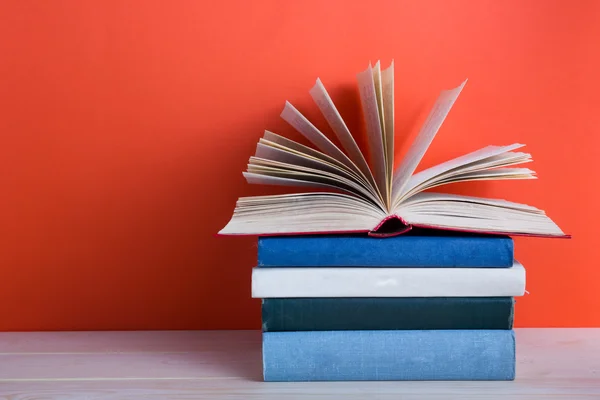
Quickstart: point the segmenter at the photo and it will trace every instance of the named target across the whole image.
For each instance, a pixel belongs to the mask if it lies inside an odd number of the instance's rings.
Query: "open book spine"
[[[368,235],[374,237],[391,237],[400,235],[408,232],[412,229],[413,225],[409,224],[402,218],[395,215],[385,217],[373,230],[368,231]],[[382,230],[386,225],[391,223],[397,223],[398,228],[391,230]]]

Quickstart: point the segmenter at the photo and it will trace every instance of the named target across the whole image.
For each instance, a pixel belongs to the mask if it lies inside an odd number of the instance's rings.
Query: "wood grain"
[[[260,331],[192,331],[0,333],[0,400],[67,399],[317,399],[362,399],[368,396],[374,399],[460,398],[465,399],[516,398],[600,398],[600,329],[517,329],[517,379],[513,382],[363,382],[269,383],[261,382],[261,364]]]

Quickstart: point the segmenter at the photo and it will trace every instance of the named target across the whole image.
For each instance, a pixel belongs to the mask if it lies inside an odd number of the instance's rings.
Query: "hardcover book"
[[[439,231],[433,234],[407,234],[391,238],[384,241],[364,235],[310,235],[258,237],[257,261],[259,267],[433,267],[437,268],[450,267],[483,267],[509,267],[513,266],[514,252],[513,240],[507,236],[449,234]]]
[[[332,297],[510,297],[523,296],[525,289],[525,268],[516,260],[511,268],[377,268],[335,267],[313,268],[295,267],[273,268],[255,267],[252,271],[252,298],[309,298]]]
[[[368,151],[363,152],[319,78],[309,92],[341,146],[336,144],[288,101],[280,116],[305,137],[311,146],[305,145],[269,131],[260,139],[243,175],[250,184],[293,186],[307,190],[294,194],[243,197],[238,199],[232,217],[219,234],[256,235],[361,232],[376,236],[397,235],[417,227],[496,234],[568,237],[543,211],[533,206],[496,199],[430,192],[434,188],[451,183],[479,180],[535,179],[535,171],[517,165],[532,161],[530,154],[519,151],[524,145],[519,143],[486,147],[449,160],[433,167],[417,171],[420,162],[466,84],[466,80],[454,89],[442,91],[429,115],[404,158],[396,166],[394,158],[394,65],[381,70],[379,61],[357,75],[360,102],[368,140]]]
[[[296,332],[263,332],[263,373],[265,381],[343,381],[426,380],[513,380],[515,376],[515,339],[513,330],[432,330],[414,331],[397,330],[393,331],[318,331]]]
[[[514,302],[513,297],[412,297],[410,298],[268,298],[262,300],[262,330],[266,332],[287,331],[375,330],[492,330],[496,329],[507,330],[513,328]]]

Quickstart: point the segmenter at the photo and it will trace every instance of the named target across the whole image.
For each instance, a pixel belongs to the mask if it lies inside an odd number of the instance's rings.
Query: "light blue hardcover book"
[[[265,381],[373,381],[396,380],[513,380],[515,376],[515,339],[513,330],[396,330],[390,331],[323,331],[263,332],[263,372]]]

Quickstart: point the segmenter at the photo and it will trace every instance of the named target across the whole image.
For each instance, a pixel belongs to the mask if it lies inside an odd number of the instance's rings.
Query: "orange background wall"
[[[250,298],[250,272],[255,256],[255,238],[215,238],[215,233],[228,221],[237,197],[274,191],[246,185],[241,174],[264,128],[294,135],[278,115],[287,99],[325,128],[308,93],[317,76],[322,79],[354,131],[360,132],[355,74],[380,58],[385,66],[394,58],[396,67],[397,138],[401,155],[440,90],[458,85],[466,76],[470,80],[423,162],[422,167],[491,144],[525,143],[534,158],[539,181],[462,184],[451,189],[456,192],[507,198],[541,207],[566,231],[574,235],[572,240],[516,239],[516,254],[528,271],[528,294],[517,302],[516,326],[600,326],[599,266],[598,261],[600,127],[600,2],[596,1],[294,1],[39,1],[2,1],[0,11],[0,330],[165,329],[260,328],[259,301]]]

